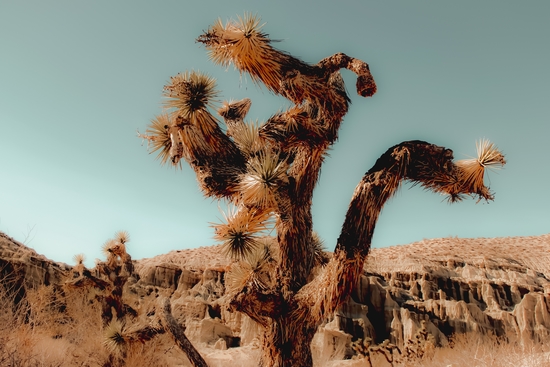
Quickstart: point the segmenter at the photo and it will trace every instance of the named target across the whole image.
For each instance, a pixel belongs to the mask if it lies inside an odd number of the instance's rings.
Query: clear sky
[[[217,78],[223,100],[251,97],[253,104],[247,119],[262,121],[288,104],[284,99],[272,95],[232,69],[224,69],[211,63],[203,47],[194,39],[219,17],[225,21],[247,12],[258,13],[266,24],[264,29],[274,39],[283,40],[275,45],[312,64],[339,51],[368,62],[378,85],[378,93],[367,100],[356,95],[354,74],[343,72],[353,102],[337,141],[326,161],[314,199],[314,226],[330,250],[335,245],[351,195],[361,177],[387,148],[404,140],[419,139],[454,149],[456,159],[475,155],[475,140],[488,137],[505,153],[509,164],[502,170],[489,174],[489,185],[496,193],[496,201],[486,204],[471,199],[451,206],[440,196],[406,184],[383,210],[372,244],[376,248],[440,237],[488,237],[538,235],[550,232],[550,169],[550,1],[538,1],[324,1],[186,1],[96,0],[16,1],[0,0],[0,230],[55,260],[71,263],[73,254],[84,253],[90,265],[100,254],[100,246],[118,230],[130,231],[130,251],[134,258],[150,257],[173,250],[214,244],[210,223],[220,221],[219,207],[226,206],[201,196],[192,170],[186,166],[180,171],[161,165],[136,136],[136,128],[143,132],[151,119],[161,112],[162,88],[171,76],[187,70],[199,70]]]

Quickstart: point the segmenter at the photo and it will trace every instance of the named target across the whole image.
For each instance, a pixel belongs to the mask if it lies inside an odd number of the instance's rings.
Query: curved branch
[[[299,306],[297,312],[301,312],[310,317],[313,322],[319,322],[324,314],[332,313],[347,299],[361,274],[366,257],[369,251],[376,222],[384,204],[398,189],[403,180],[411,181],[433,191],[448,194],[452,202],[459,199],[464,195],[477,195],[481,198],[491,201],[492,197],[487,187],[482,184],[473,185],[462,167],[452,162],[453,154],[451,150],[421,141],[407,141],[390,148],[377,160],[375,164],[364,176],[356,188],[349,207],[333,257],[321,275],[301,289],[297,296]],[[504,164],[503,156],[497,151],[501,158],[500,162]],[[318,291],[324,288],[324,292]]]
[[[343,53],[337,53],[320,61],[317,65],[327,72],[332,74],[343,68],[347,69],[355,73],[358,77],[356,84],[357,93],[364,97],[369,97],[375,94],[377,90],[376,85],[369,68],[368,64],[361,60],[349,56]]]

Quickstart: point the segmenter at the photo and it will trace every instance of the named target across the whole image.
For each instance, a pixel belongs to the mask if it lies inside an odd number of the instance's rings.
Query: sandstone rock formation
[[[26,289],[36,287],[40,285],[60,284],[66,277],[71,267],[65,264],[55,262],[48,259],[44,256],[38,254],[33,250],[14,240],[0,231],[0,282],[5,284],[10,283],[12,286],[8,288],[17,294],[14,301],[18,302],[24,297]]]
[[[421,241],[410,245],[372,250],[360,280],[350,300],[320,327],[312,346],[316,357],[324,360],[350,358],[353,354],[350,345],[353,340],[369,337],[379,343],[387,339],[399,345],[412,338],[423,321],[438,345],[446,345],[451,334],[471,331],[514,339],[542,341],[550,338],[550,234],[536,237],[480,239],[447,238]],[[229,262],[214,245],[209,248],[175,251],[149,259],[135,261],[136,274],[127,286],[130,293],[136,295],[135,309],[153,307],[155,297],[166,296],[171,298],[173,314],[186,328],[186,333],[193,342],[210,351],[212,358],[226,361],[237,346],[251,354],[258,345],[261,328],[244,314],[229,312],[226,305],[224,278]],[[53,262],[0,233],[0,268],[4,279],[8,276],[18,276],[25,288],[34,287],[40,284],[62,283],[72,267]]]

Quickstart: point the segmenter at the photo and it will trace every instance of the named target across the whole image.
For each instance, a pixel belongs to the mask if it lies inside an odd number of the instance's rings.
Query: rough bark
[[[351,201],[333,257],[319,276],[296,292],[284,294],[285,305],[266,330],[264,338],[264,354],[262,360],[263,366],[312,366],[311,353],[309,348],[314,332],[323,320],[324,315],[331,314],[348,298],[360,275],[370,248],[372,236],[380,213],[385,203],[398,189],[402,181],[408,180],[437,192],[444,192],[450,194],[476,194],[483,198],[491,199],[486,188],[475,190],[470,186],[461,184],[460,170],[452,161],[453,155],[451,150],[421,141],[407,141],[392,147],[378,159],[374,166],[366,173],[357,187]]]
[[[206,46],[213,61],[226,67],[232,64],[241,72],[247,72],[254,81],[263,83],[269,90],[286,98],[294,104],[287,110],[273,115],[258,131],[257,151],[241,151],[237,134],[250,107],[250,100],[228,103],[218,111],[227,124],[227,135],[222,132],[206,109],[206,97],[212,94],[210,79],[192,74],[183,83],[182,96],[201,88],[209,91],[194,99],[202,101],[201,117],[181,126],[182,132],[195,128],[201,131],[181,136],[183,156],[195,170],[202,190],[207,196],[230,198],[242,213],[256,210],[276,218],[277,243],[279,249],[278,264],[273,270],[275,282],[259,287],[249,282],[232,298],[231,307],[245,313],[265,327],[263,366],[312,366],[310,342],[317,327],[325,314],[332,312],[348,297],[362,269],[377,219],[383,205],[404,180],[411,180],[435,191],[449,194],[454,201],[464,194],[476,194],[487,199],[489,194],[484,186],[466,185],[460,170],[452,162],[452,151],[419,141],[406,142],[389,149],[365,175],[355,191],[332,259],[321,273],[311,282],[311,276],[314,263],[311,207],[314,188],[318,179],[325,154],[337,138],[342,119],[348,110],[350,101],[340,74],[340,69],[347,69],[357,74],[356,91],[365,98],[374,95],[377,88],[367,63],[342,53],[337,53],[311,65],[271,46],[271,41],[260,25],[259,18],[247,15],[237,21],[217,22],[197,39]],[[244,226],[231,227],[218,237],[230,244],[253,244],[254,237]],[[268,173],[257,169],[259,157],[276,157],[277,161],[266,162]],[[165,153],[172,142],[161,134],[154,139],[166,141]],[[273,167],[285,167],[285,171],[272,177]],[[250,248],[242,248],[234,251],[241,254],[250,252]],[[203,80],[201,86],[193,81]],[[183,104],[190,105],[191,98]]]

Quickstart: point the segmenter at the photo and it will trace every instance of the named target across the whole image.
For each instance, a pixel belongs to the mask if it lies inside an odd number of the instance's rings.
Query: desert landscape
[[[372,250],[351,298],[326,319],[313,338],[312,350],[315,366],[366,366],[370,360],[373,366],[550,366],[550,354],[547,341],[550,335],[550,234],[545,236],[480,239],[447,238],[426,240],[408,245]],[[101,297],[109,292],[109,285],[104,289],[89,283],[81,287],[74,286],[83,269],[48,259],[4,234],[0,234],[1,303],[0,366],[107,366],[111,365],[144,366],[191,366],[190,362],[166,332],[147,338],[132,337],[137,329],[158,324],[160,299],[169,298],[174,315],[209,366],[257,366],[260,350],[261,326],[244,314],[227,310],[226,275],[231,260],[221,254],[220,245],[177,251],[147,259],[133,261],[133,270],[124,286],[122,299],[134,312],[120,328],[121,342],[113,345],[107,326],[102,322]],[[124,362],[114,357],[123,355]],[[89,268],[91,275],[98,272]]]
[[[272,39],[267,22],[253,9],[230,18],[218,2],[219,18],[210,17],[211,6],[197,3],[193,14],[182,4],[142,6],[71,5],[54,9],[37,3],[32,21],[27,7],[12,6],[5,20],[17,33],[3,78],[10,81],[0,95],[9,97],[0,117],[8,121],[5,136],[25,136],[25,150],[18,139],[7,139],[2,156],[9,157],[2,188],[2,227],[11,232],[0,232],[0,367],[255,366],[267,367],[396,366],[550,366],[550,236],[547,232],[546,178],[545,133],[536,125],[547,126],[546,104],[539,98],[548,90],[541,75],[549,71],[539,51],[545,47],[543,11],[534,11],[518,23],[520,8],[507,7],[498,15],[491,6],[450,10],[430,5],[396,10],[373,3],[344,7],[331,1],[309,9],[294,1],[291,12],[279,13],[280,4],[266,6],[266,16],[279,20]],[[206,198],[221,214],[206,230],[211,213],[200,208]],[[179,176],[167,176],[149,165],[153,157]],[[502,75],[511,75],[509,65],[522,65],[512,88]],[[476,154],[465,154],[463,142],[475,139]],[[280,50],[278,43],[290,36],[304,38]],[[21,60],[36,60],[48,66],[39,71]],[[80,252],[100,254],[93,265]],[[511,172],[494,177],[510,160]],[[115,227],[123,227],[110,238],[101,238]],[[394,198],[407,204],[401,208],[388,203]],[[34,101],[21,105],[22,95],[32,96]],[[196,58],[189,42],[203,50]],[[26,224],[26,236],[12,238]],[[41,76],[31,83],[25,82],[28,74]],[[33,85],[32,94],[17,88]],[[76,103],[68,98],[85,91]],[[412,236],[400,242],[394,234]],[[220,73],[234,68],[233,77]]]

